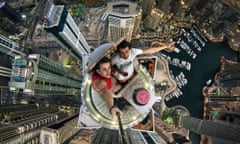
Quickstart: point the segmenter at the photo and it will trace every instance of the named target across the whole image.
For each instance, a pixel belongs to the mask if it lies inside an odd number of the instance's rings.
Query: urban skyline
[[[110,143],[112,137],[116,143],[121,140],[115,128],[103,118],[101,125],[97,124],[97,129],[93,127],[87,130],[80,128],[88,127],[87,120],[96,127],[96,123],[91,123],[88,110],[80,110],[82,105],[86,104],[88,95],[88,66],[97,62],[98,57],[111,56],[114,51],[115,44],[124,36],[136,47],[140,48],[175,41],[176,46],[150,57],[137,59],[147,71],[137,68],[137,78],[130,85],[119,93],[128,96],[130,88],[142,87],[151,90],[151,85],[154,86],[157,102],[152,103],[151,113],[145,114],[149,111],[144,109],[144,114],[135,114],[131,106],[127,111],[133,112],[125,117],[123,123],[125,133],[128,137],[127,143],[172,143],[220,143],[221,139],[223,143],[239,142],[238,135],[231,131],[230,127],[239,128],[239,92],[239,88],[240,34],[240,3],[236,0],[220,0],[204,1],[192,0],[188,1],[182,0],[162,0],[120,1],[63,1],[43,0],[37,1],[31,0],[13,1],[0,1],[1,28],[0,51],[3,61],[0,65],[1,91],[1,115],[0,142],[21,143]],[[183,99],[183,95],[191,95],[190,90],[187,94],[184,90],[191,81],[188,76],[195,68],[194,62],[199,60],[209,43],[225,43],[230,51],[236,53],[231,57],[219,56],[219,70],[215,72],[215,77],[210,78],[202,88],[201,101],[197,101],[202,104],[202,115],[194,118],[191,107],[186,108],[185,103],[169,108],[166,104]],[[205,129],[207,125],[215,127],[217,132],[225,131],[221,127],[221,123],[225,123],[231,136],[227,133],[220,135],[214,135],[213,129]],[[102,54],[100,49],[96,55],[97,49],[104,48],[103,43],[113,43],[113,49],[107,49]],[[197,140],[192,139],[192,132],[203,135]],[[96,107],[102,115],[109,116],[102,107]],[[150,62],[156,64],[155,71],[150,70]],[[152,74],[153,81],[147,79],[150,75],[146,73]],[[93,113],[92,118],[97,120],[97,114]],[[132,116],[137,117],[135,122],[130,120]],[[141,83],[149,83],[150,87],[142,85]],[[109,135],[109,137],[102,138],[103,135]],[[204,124],[198,126],[199,121]],[[55,134],[62,133],[60,137]],[[138,110],[130,101],[131,105]],[[10,132],[11,136],[5,133]]]

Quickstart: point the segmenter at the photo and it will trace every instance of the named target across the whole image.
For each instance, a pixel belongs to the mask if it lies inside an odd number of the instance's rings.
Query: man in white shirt
[[[175,43],[176,42],[172,42],[164,45],[145,49],[141,49],[131,48],[131,45],[129,41],[123,40],[117,47],[117,52],[116,54],[111,60],[112,65],[114,65],[120,70],[127,73],[127,75],[123,75],[117,72],[116,71],[113,75],[118,79],[120,83],[124,83],[128,81],[132,76],[134,72],[134,68],[133,61],[136,56],[142,54],[152,54],[160,51],[166,48],[168,48],[172,47]]]

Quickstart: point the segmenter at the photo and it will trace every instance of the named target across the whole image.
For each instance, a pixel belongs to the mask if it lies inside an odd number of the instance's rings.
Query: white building
[[[107,3],[108,7],[108,37],[108,41],[112,42],[116,42],[122,37],[126,36],[129,41],[131,40],[132,35],[136,18],[138,14],[137,9],[137,3],[130,2],[124,1],[119,1],[117,2],[111,2]]]
[[[82,56],[90,53],[90,48],[87,42],[82,34],[79,29],[77,25],[70,14],[68,12],[65,6],[56,6],[51,2],[53,1],[48,1],[48,4],[45,13],[44,17],[47,21],[47,23],[45,27],[46,31],[50,32],[55,36],[62,46],[68,50],[73,56],[79,59],[82,59]]]

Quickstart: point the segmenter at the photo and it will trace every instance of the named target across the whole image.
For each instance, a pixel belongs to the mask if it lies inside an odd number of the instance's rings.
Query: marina
[[[183,105],[187,108],[191,108],[189,110],[192,117],[202,118],[203,110],[203,97],[201,92],[203,87],[209,79],[213,79],[216,73],[218,72],[220,64],[219,60],[221,56],[225,56],[226,58],[231,59],[237,60],[238,53],[231,50],[228,45],[226,41],[220,43],[216,43],[208,41],[202,36],[193,25],[193,28],[198,36],[205,42],[204,46],[200,44],[196,38],[192,36],[193,40],[189,43],[183,34],[180,36],[175,38],[174,41],[176,41],[176,46],[177,48],[181,40],[185,41],[189,46],[197,55],[196,59],[192,59],[186,51],[181,49],[180,53],[173,53],[175,52],[169,53],[164,51],[160,53],[164,57],[166,57],[166,60],[169,61],[169,67],[171,76],[177,83],[177,87],[175,91],[166,96],[165,101],[168,107],[176,105]],[[184,67],[179,67],[179,65],[173,63],[173,58],[179,59],[179,63],[185,64],[189,62],[190,72]],[[190,132],[190,137],[193,143],[199,143],[200,139],[200,136],[196,134]],[[196,49],[198,43],[200,50]],[[180,81],[177,82],[176,77]],[[190,32],[191,36],[193,34]],[[195,42],[196,48],[194,45]],[[185,30],[190,31],[191,30]]]
[[[177,67],[186,69],[186,70],[190,71],[191,69],[191,63],[185,60],[181,60],[178,58],[173,57],[175,58],[171,58],[171,57],[164,54],[161,54],[168,62],[170,64]]]
[[[167,63],[177,69],[181,70],[178,74],[176,73],[173,74],[173,71],[171,71],[171,76],[175,81],[177,85],[177,89],[165,97],[165,100],[168,101],[174,98],[178,98],[183,95],[183,94],[182,90],[188,85],[188,81],[189,81],[186,75],[191,71],[192,65],[193,60],[197,60],[197,55],[201,53],[203,49],[206,45],[207,40],[206,39],[199,31],[196,27],[197,26],[193,26],[190,30],[182,29],[181,30],[181,35],[175,39],[176,43],[176,48],[180,50],[176,54],[168,53],[161,53],[161,55],[169,62]]]

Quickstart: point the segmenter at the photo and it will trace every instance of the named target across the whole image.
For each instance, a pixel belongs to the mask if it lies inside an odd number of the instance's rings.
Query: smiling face
[[[96,69],[96,72],[101,76],[105,78],[111,78],[111,66],[110,62],[105,62],[107,63],[102,63],[99,65],[99,69]]]
[[[119,56],[124,59],[128,59],[128,58],[130,54],[130,49],[127,45],[127,47],[119,49]]]

